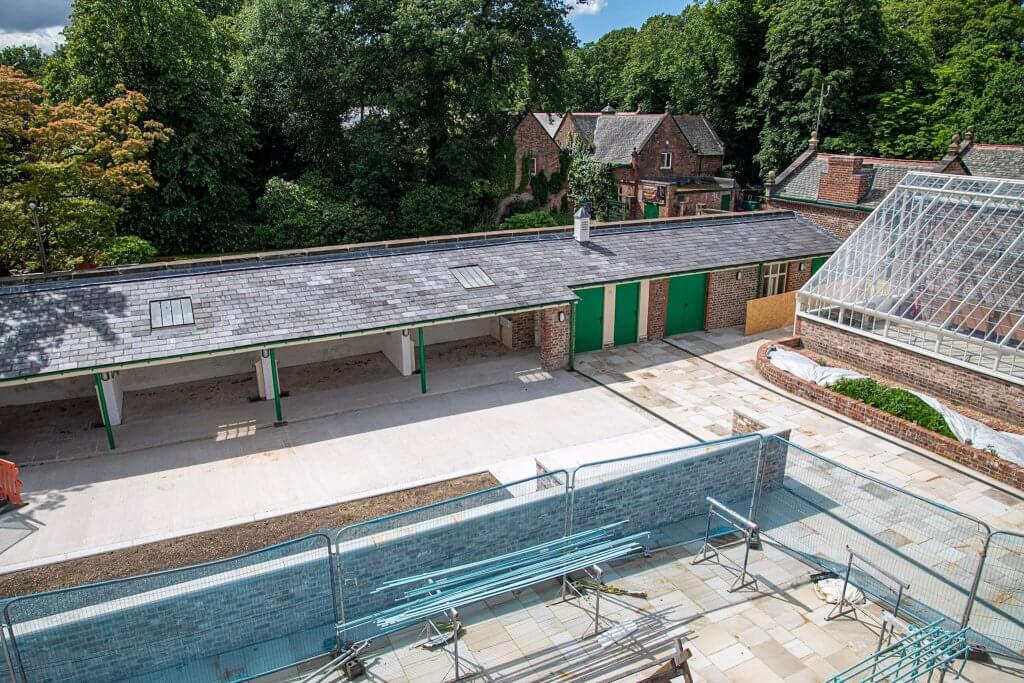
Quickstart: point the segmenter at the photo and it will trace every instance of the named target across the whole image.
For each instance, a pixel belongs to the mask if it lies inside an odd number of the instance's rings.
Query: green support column
[[[108,445],[111,450],[116,449],[115,441],[109,419],[108,410],[104,389],[102,383],[102,377],[99,372],[94,375],[98,398],[100,404],[102,420],[105,427]]]
[[[427,393],[427,384],[425,362],[424,329],[421,326],[418,330],[418,351],[419,361],[420,379],[421,393]]]
[[[756,298],[760,298],[762,295],[763,274],[764,264],[763,263],[759,263],[758,266]]]
[[[284,424],[281,402],[276,353],[276,349],[270,349],[269,353],[271,369],[273,394],[275,405],[275,413],[276,419],[275,424]]]
[[[574,370],[575,342],[576,305],[577,307],[577,302],[572,302],[570,305],[570,319],[569,342],[569,369],[570,371]]]

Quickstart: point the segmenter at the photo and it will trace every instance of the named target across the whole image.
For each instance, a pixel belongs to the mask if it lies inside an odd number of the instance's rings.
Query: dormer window
[[[660,168],[663,170],[670,170],[672,167],[672,152],[662,152],[661,155],[661,164]]]

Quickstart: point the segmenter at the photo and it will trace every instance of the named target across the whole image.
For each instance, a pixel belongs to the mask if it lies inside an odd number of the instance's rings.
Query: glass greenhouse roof
[[[1024,181],[910,172],[798,293],[798,310],[802,316],[823,319],[844,328],[885,339],[943,359],[978,368],[1022,384],[1024,378]]]

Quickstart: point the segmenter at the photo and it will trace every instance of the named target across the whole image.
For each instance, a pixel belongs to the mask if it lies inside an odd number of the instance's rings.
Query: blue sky
[[[687,0],[588,0],[586,5],[575,4],[573,0],[566,0],[574,3],[575,8],[570,15],[570,20],[574,27],[581,43],[595,41],[610,30],[629,26],[640,27],[648,17],[658,14],[679,14],[687,3]]]
[[[0,0],[0,44],[34,43],[45,49],[50,49],[61,40],[60,34],[70,9],[71,0]],[[679,13],[688,0],[588,0],[585,5],[578,4],[578,0],[564,0],[574,7],[569,17],[581,42],[592,42],[611,30],[628,26],[640,27],[649,16],[662,13]]]

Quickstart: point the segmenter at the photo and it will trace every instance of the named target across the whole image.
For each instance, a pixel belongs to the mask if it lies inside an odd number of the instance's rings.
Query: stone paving
[[[724,563],[690,564],[698,547],[689,545],[656,553],[653,557],[616,563],[605,572],[605,582],[621,588],[646,591],[647,599],[603,595],[601,599],[601,630],[630,621],[638,628],[627,637],[603,649],[594,637],[593,599],[562,601],[558,583],[550,582],[462,610],[464,631],[460,640],[461,671],[466,680],[495,681],[583,681],[626,682],[643,680],[671,656],[675,637],[685,637],[693,654],[691,665],[695,680],[713,683],[811,683],[824,680],[876,650],[878,609],[869,603],[862,614],[826,622],[825,617],[832,608],[816,596],[807,566],[769,545],[751,555],[750,568],[759,586],[731,593],[727,591],[737,572],[732,563],[742,560],[742,545],[726,549]],[[366,680],[404,683],[454,680],[452,648],[428,650],[422,647],[422,628],[416,627],[383,639],[365,653]],[[970,663],[964,680],[980,682],[1006,680],[1021,673]],[[294,668],[263,680],[298,680],[302,674]],[[320,661],[303,668],[306,672],[324,663]]]

